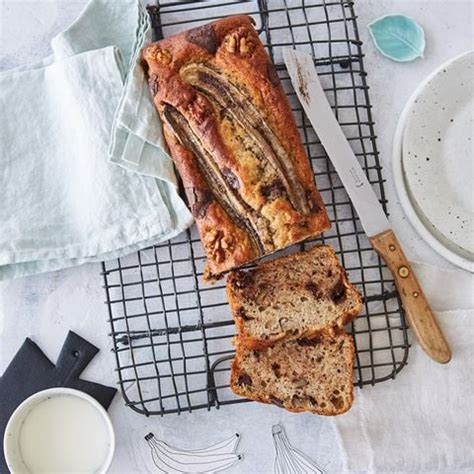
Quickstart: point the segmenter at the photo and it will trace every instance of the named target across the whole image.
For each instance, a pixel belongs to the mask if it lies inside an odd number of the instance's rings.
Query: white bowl
[[[101,417],[105,424],[106,434],[106,444],[104,444],[104,461],[100,467],[94,472],[105,473],[111,464],[115,449],[115,433],[110,419],[105,409],[92,397],[78,390],[67,388],[52,388],[37,393],[31,396],[19,405],[10,418],[6,427],[3,443],[4,453],[9,470],[13,473],[23,473],[32,472],[27,466],[22,456],[20,441],[20,435],[25,422],[32,411],[40,403],[57,396],[71,396],[87,402]],[[80,421],[87,423],[87,417]],[[95,435],[91,432],[91,438]],[[75,466],[71,466],[72,471]]]

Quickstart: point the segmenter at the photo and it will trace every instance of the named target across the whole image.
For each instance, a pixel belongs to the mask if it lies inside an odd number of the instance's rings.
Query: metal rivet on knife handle
[[[401,278],[406,278],[408,277],[410,273],[409,269],[405,266],[401,266],[398,270],[398,273]]]

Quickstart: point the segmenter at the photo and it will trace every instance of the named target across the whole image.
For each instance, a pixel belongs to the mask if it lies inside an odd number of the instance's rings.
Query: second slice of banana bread
[[[294,412],[310,411],[317,414],[331,416],[343,413],[351,407],[353,399],[353,383],[352,378],[354,351],[353,337],[343,333],[332,335],[324,334],[313,339],[279,342],[273,346],[260,351],[248,349],[237,344],[237,352],[233,363],[231,377],[231,387],[235,394],[264,403],[270,403]]]

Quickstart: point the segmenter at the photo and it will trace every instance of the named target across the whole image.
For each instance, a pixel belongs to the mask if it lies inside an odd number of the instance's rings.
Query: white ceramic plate
[[[467,52],[447,62],[429,76],[418,88],[408,102],[400,118],[394,141],[394,166],[395,182],[402,206],[413,225],[428,244],[448,260],[463,268],[474,271],[474,209],[474,156],[473,127],[474,93],[473,88],[474,52]]]

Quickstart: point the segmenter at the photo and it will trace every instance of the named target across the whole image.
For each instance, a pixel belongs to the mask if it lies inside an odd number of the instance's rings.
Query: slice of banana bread
[[[273,346],[260,351],[250,350],[238,344],[236,356],[233,363],[231,375],[231,389],[238,395],[265,403],[270,403],[294,412],[308,411],[322,415],[336,415],[344,413],[351,407],[353,399],[353,383],[352,378],[354,351],[353,337],[343,333],[332,335],[324,334],[312,339],[304,339],[293,341],[278,342]]]
[[[239,344],[252,349],[263,349],[282,339],[289,340],[312,337],[323,331],[330,332],[342,327],[356,317],[362,309],[361,296],[355,287],[349,283],[345,272],[339,263],[334,250],[330,246],[320,245],[306,251],[293,254],[262,264],[250,271],[235,271],[230,274],[227,281],[227,295],[236,324],[239,337]]]

